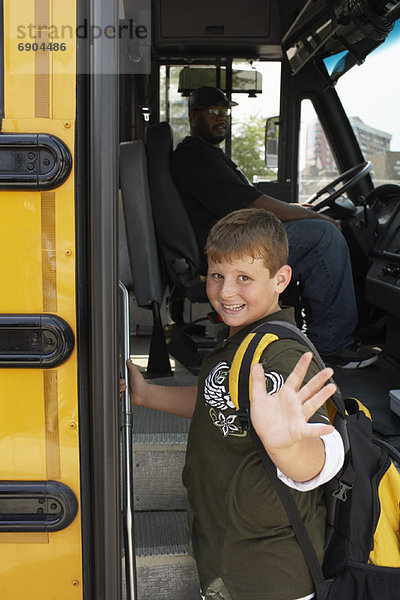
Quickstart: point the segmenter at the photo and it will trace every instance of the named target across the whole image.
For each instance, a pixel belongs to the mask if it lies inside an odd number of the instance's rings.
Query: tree
[[[266,119],[259,115],[252,115],[245,120],[234,123],[232,129],[232,159],[239,167],[250,181],[253,182],[254,177],[266,177],[270,179],[272,175],[275,179],[275,172],[266,167],[264,158],[265,142],[265,125]]]

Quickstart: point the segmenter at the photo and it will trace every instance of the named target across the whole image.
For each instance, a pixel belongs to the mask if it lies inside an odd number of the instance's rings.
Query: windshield
[[[400,51],[400,25],[398,21],[395,27],[385,42],[371,53],[362,65],[354,67],[340,78],[336,85],[336,89],[346,112],[350,119],[354,131],[365,159],[373,162],[372,176],[375,186],[390,182],[400,183],[400,92],[396,65]],[[340,57],[336,56],[328,58],[325,63],[330,73],[334,71]]]

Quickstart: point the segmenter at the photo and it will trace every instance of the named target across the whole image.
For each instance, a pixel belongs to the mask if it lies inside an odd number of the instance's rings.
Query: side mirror
[[[279,116],[275,116],[267,119],[265,129],[265,163],[267,167],[272,168],[278,168],[278,157],[279,135],[279,126],[280,120]]]

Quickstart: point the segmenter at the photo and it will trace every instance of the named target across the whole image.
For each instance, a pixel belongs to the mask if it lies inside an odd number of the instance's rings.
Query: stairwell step
[[[194,560],[188,553],[188,536],[187,516],[185,511],[152,511],[135,513],[135,532],[138,600],[196,600],[200,599],[198,575]]]
[[[187,506],[187,500],[186,491],[182,483],[182,472],[185,460],[186,444],[134,444],[134,455],[133,478],[134,484],[134,500],[135,510],[143,511],[148,510],[154,511],[159,510],[185,510]]]
[[[138,600],[200,600],[200,588],[196,568],[194,564],[186,565],[176,563],[154,566],[137,566],[137,590]]]
[[[186,443],[187,435],[189,428],[190,420],[159,411],[137,406],[133,408],[133,437],[134,443]]]
[[[135,533],[136,553],[138,557],[148,556],[171,555],[171,554],[182,555],[188,553],[188,546],[189,534],[186,511],[150,511],[142,512],[140,511],[135,513]]]
[[[189,424],[189,420],[141,407],[135,407],[133,417],[133,475],[135,511],[185,510],[187,506],[186,493],[182,483],[182,472],[185,460],[186,443]]]

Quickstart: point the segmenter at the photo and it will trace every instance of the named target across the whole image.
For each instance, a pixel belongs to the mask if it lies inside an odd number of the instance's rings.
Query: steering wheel
[[[332,205],[333,201],[355,184],[355,183],[368,174],[372,167],[372,163],[369,161],[365,161],[340,174],[337,178],[330,182],[324,187],[307,199],[306,204],[312,203],[324,194],[329,192],[328,196],[310,207],[312,211],[317,211],[328,205]],[[343,184],[340,188],[336,190],[336,186],[343,181]]]

